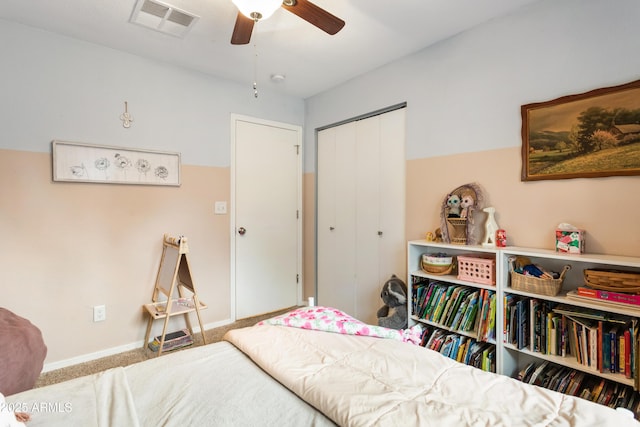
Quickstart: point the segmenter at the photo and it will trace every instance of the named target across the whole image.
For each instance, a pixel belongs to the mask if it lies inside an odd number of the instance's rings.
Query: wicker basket
[[[511,272],[511,289],[522,291],[549,296],[555,296],[559,294],[561,290],[565,275],[572,267],[569,265],[565,265],[558,279],[544,279],[521,274],[514,271]]]
[[[640,293],[640,273],[632,273],[615,270],[597,269],[585,269],[584,274],[585,284],[594,289],[613,292],[634,293]]]
[[[446,265],[442,265],[428,264],[421,260],[421,266],[422,270],[429,274],[440,275],[444,275],[449,274],[453,271],[454,263]]]

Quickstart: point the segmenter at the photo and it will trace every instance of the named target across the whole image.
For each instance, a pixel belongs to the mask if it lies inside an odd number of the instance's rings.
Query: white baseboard
[[[86,354],[55,362],[45,363],[42,372],[47,372],[67,367],[86,362],[110,356],[143,347],[143,340],[138,340],[140,341],[98,351],[93,353]],[[204,325],[205,331],[215,328],[227,325],[234,322],[228,318],[227,320],[219,321]],[[200,331],[199,327],[195,326],[194,328],[194,333],[199,333]]]

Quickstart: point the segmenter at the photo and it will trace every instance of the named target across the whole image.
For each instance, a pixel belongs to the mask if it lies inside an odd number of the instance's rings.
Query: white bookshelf
[[[638,320],[640,327],[640,306],[613,304],[597,300],[579,299],[567,297],[567,293],[585,285],[584,276],[584,269],[606,269],[640,273],[640,257],[591,254],[572,254],[558,253],[552,250],[518,247],[495,248],[491,247],[457,245],[416,240],[408,242],[407,261],[409,290],[413,294],[412,283],[417,280],[429,279],[481,289],[490,289],[496,291],[496,340],[490,344],[495,345],[496,373],[516,377],[519,372],[531,362],[541,363],[545,361],[624,385],[633,387],[638,390],[638,369],[635,369],[635,378],[627,378],[623,373],[601,372],[596,368],[580,364],[573,355],[565,357],[545,354],[532,350],[531,346],[519,349],[514,344],[504,342],[504,297],[509,294],[522,298],[534,298],[556,304],[585,308],[604,313],[610,313]],[[480,284],[458,279],[455,271],[448,275],[433,275],[421,270],[421,254],[442,252],[452,256],[464,255],[486,257],[496,257],[495,286]],[[509,259],[515,256],[526,256],[535,264],[543,265],[547,270],[560,271],[566,264],[572,268],[566,273],[561,292],[555,296],[547,296],[511,289]],[[410,326],[417,323],[430,324],[412,312],[414,302],[409,298]],[[639,342],[632,339],[636,355],[640,357]]]

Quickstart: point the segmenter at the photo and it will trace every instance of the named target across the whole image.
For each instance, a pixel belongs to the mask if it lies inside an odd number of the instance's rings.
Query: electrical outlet
[[[106,319],[106,306],[104,305],[100,305],[98,306],[94,306],[93,309],[93,320],[94,322],[98,322],[105,321]]]

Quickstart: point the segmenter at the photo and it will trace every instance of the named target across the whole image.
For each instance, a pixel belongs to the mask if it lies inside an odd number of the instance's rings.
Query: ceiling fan
[[[310,23],[320,29],[331,35],[335,34],[343,28],[345,24],[343,20],[335,16],[307,0],[232,0],[239,10],[231,39],[231,44],[237,45],[248,44],[250,41],[254,25],[259,20],[267,18],[280,7],[285,9]]]

